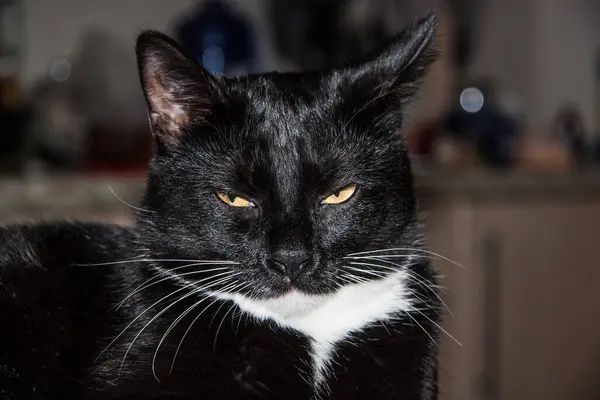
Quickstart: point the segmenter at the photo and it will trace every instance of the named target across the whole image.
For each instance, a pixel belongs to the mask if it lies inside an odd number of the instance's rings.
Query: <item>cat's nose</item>
[[[272,255],[272,268],[277,272],[293,279],[298,277],[310,259],[310,255],[307,251],[301,250],[279,250]]]

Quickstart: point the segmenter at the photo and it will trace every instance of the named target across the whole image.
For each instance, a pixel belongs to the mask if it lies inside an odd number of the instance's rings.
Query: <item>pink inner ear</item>
[[[154,76],[149,78],[148,87],[148,97],[151,109],[150,116],[154,127],[165,133],[177,134],[188,121],[188,115],[183,106],[177,103],[176,98],[172,90],[165,87],[160,78]]]
[[[182,125],[188,122],[187,114],[181,105],[173,103],[167,101],[160,110],[156,110],[163,114],[167,118],[174,124]]]
[[[149,114],[149,119],[151,130],[154,136],[160,139],[164,146],[169,149],[176,149],[183,135],[183,127],[184,125],[173,120],[166,115],[158,112],[150,111]]]

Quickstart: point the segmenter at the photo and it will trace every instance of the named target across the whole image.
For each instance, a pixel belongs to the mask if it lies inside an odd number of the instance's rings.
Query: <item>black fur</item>
[[[230,80],[212,76],[183,54],[178,45],[161,34],[149,31],[139,37],[137,49],[141,78],[148,105],[152,132],[156,139],[156,154],[150,165],[147,188],[135,228],[80,223],[6,227],[0,230],[0,396],[18,399],[129,399],[133,398],[272,399],[384,399],[429,400],[437,398],[437,349],[434,342],[438,312],[433,273],[422,251],[412,177],[401,129],[403,104],[409,100],[432,60],[435,16],[420,21],[382,49],[359,62],[328,71],[297,74],[270,73]],[[231,301],[208,299],[191,309],[204,296],[191,290],[210,283],[212,289],[264,300],[282,296],[293,288],[311,295],[333,295],[343,284],[344,258],[347,254],[386,248],[411,248],[408,258],[354,272],[355,279],[374,280],[396,269],[408,271],[413,277],[407,284],[419,314],[400,309],[394,320],[375,323],[337,345],[331,371],[322,390],[313,389],[310,338],[301,333],[245,314]],[[339,205],[322,204],[323,197],[350,185],[357,186],[353,197]],[[220,192],[249,199],[253,204],[244,208],[230,207],[215,194]],[[189,265],[195,260],[227,260],[235,263]],[[133,291],[149,281],[152,285]]]

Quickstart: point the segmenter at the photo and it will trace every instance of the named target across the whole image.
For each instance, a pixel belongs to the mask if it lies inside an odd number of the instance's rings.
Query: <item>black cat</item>
[[[432,47],[437,19],[432,15],[416,23],[392,42],[360,62],[328,71],[296,74],[271,73],[230,80],[212,76],[184,54],[178,45],[160,33],[144,32],[137,42],[139,66],[152,131],[156,139],[156,154],[149,167],[147,189],[135,228],[83,223],[62,223],[7,227],[0,230],[0,395],[10,399],[157,399],[436,399],[438,297],[433,289],[434,275],[421,240],[406,145],[400,133],[402,111],[434,57]]]

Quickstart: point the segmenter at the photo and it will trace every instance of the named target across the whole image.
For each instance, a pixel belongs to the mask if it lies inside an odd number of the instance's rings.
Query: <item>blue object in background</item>
[[[233,76],[259,72],[257,38],[251,23],[242,16],[235,13],[229,6],[218,0],[207,0],[193,15],[179,24],[176,34],[179,43],[211,73],[227,76]]]
[[[468,112],[462,107],[456,107],[446,117],[444,125],[445,130],[452,133],[460,142],[475,143],[483,159],[488,165],[501,168],[510,166],[514,160],[518,127],[517,122],[507,116],[493,105],[485,104],[475,112]]]

